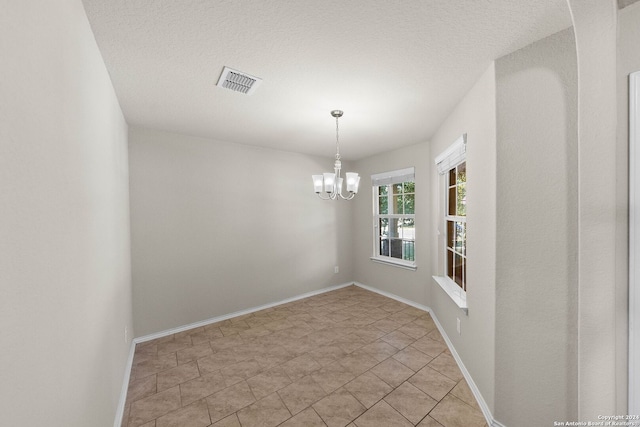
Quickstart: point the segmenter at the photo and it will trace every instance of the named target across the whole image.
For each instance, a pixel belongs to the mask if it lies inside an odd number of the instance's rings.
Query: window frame
[[[449,250],[447,245],[448,241],[447,221],[461,222],[465,222],[465,265],[468,257],[468,242],[466,238],[466,206],[464,216],[454,215],[449,215],[449,205],[450,171],[465,162],[465,171],[467,166],[466,149],[467,135],[463,133],[454,143],[434,159],[439,177],[444,175],[444,179],[440,180],[438,200],[442,203],[438,210],[439,221],[443,231],[438,233],[443,242],[437,246],[439,252],[443,258],[441,266],[442,275],[436,275],[432,276],[434,280],[445,292],[461,310],[468,314],[467,297],[467,278],[465,274],[465,285],[464,289],[447,275],[449,266],[448,261]],[[465,190],[468,182],[466,172],[465,173]]]
[[[415,210],[415,199],[416,195],[415,186],[415,167],[391,171],[372,175],[373,227],[373,243],[371,260],[377,262],[413,270],[417,269],[415,254],[416,239]],[[398,236],[392,236],[390,232],[386,237],[389,242],[389,255],[384,255],[381,250],[381,243],[384,236],[382,233],[380,225],[383,219],[388,220],[390,229],[392,220],[409,219],[413,220],[413,238],[408,238],[402,235]],[[393,201],[395,197],[399,196],[403,197],[407,195],[413,195],[413,213],[411,214],[404,212],[405,205],[404,198],[402,200],[403,212],[394,212],[395,203]],[[387,193],[383,196],[388,198],[387,203],[388,208],[387,213],[380,213],[380,187],[387,187]],[[402,242],[400,245],[402,252],[401,258],[390,256],[393,249],[391,242],[393,240]],[[404,242],[412,242],[412,260],[405,259],[405,249],[408,245]],[[413,192],[405,192],[407,182],[414,183]],[[402,184],[402,193],[394,193],[393,188],[398,184]]]

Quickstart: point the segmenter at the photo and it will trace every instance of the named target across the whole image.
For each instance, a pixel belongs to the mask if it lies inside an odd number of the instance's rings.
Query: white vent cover
[[[217,83],[217,86],[243,93],[248,95],[252,94],[262,81],[262,79],[250,75],[227,67],[225,66]]]

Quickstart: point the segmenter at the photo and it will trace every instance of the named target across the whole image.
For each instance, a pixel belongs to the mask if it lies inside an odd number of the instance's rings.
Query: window
[[[446,238],[446,275],[466,292],[466,161],[450,169],[447,175],[447,182],[445,222]]]
[[[441,189],[440,200],[442,201],[440,210],[441,214],[442,226],[438,245],[442,248],[442,255],[443,263],[441,276],[432,277],[462,310],[467,311],[466,295],[467,287],[467,269],[466,208],[466,186],[467,182],[466,163],[466,134],[460,137],[456,142],[435,159],[438,172],[441,177]]]
[[[374,241],[373,260],[389,263],[412,269],[415,269],[415,179],[414,167],[401,170],[378,174],[372,176],[374,207]]]

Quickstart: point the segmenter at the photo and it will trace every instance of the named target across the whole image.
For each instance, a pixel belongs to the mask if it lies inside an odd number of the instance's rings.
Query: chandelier
[[[336,119],[336,151],[334,167],[334,173],[326,172],[321,175],[312,175],[315,193],[323,200],[335,200],[339,197],[345,200],[352,200],[357,193],[360,179],[358,173],[350,172],[346,172],[346,177],[348,196],[342,195],[342,189],[343,179],[341,176],[341,157],[339,151],[339,132],[338,119],[343,115],[343,111],[339,110],[333,110],[330,115]],[[326,195],[323,195],[323,190]]]

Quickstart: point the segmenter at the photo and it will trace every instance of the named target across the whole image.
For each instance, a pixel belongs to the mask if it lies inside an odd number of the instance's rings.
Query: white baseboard
[[[396,295],[373,287],[368,286],[358,282],[353,282],[353,284],[357,286],[370,291],[387,297],[403,303],[419,309],[427,312],[432,313],[430,307],[417,303],[413,301]]]
[[[355,284],[354,282],[349,282],[343,284],[337,285],[327,288],[320,289],[275,302],[219,316],[205,320],[151,334],[133,339],[136,344],[171,335],[177,333],[211,324],[259,311],[313,296],[343,288]]]
[[[132,340],[130,344],[129,354],[125,368],[125,372],[120,397],[117,408],[114,423],[114,427],[121,427],[123,418],[126,401],[127,394],[133,360],[135,348],[135,342]]]
[[[443,337],[451,353],[456,361],[472,392],[478,403],[488,425],[492,427],[507,427],[502,424],[493,418],[493,416],[486,402],[465,366],[456,350],[442,326],[434,313],[430,312],[431,315],[440,333]]]
[[[167,336],[184,331],[222,321],[247,314],[306,298],[343,288],[348,286],[355,285],[355,282],[348,282],[342,284],[309,292],[279,301],[243,310],[220,316],[159,332],[135,338],[131,342],[129,357],[125,369],[125,375],[120,398],[115,417],[114,427],[120,427],[122,423],[128,388],[132,366],[134,353],[136,344]]]
[[[444,339],[449,349],[460,369],[472,392],[478,403],[488,425],[492,427],[507,427],[502,424],[493,418],[493,416],[487,404],[470,374],[465,366],[448,336],[436,316],[430,307],[423,305],[399,296],[362,284],[358,282],[354,282],[355,285],[367,290],[371,291],[406,304],[419,309],[429,312],[440,333]]]

